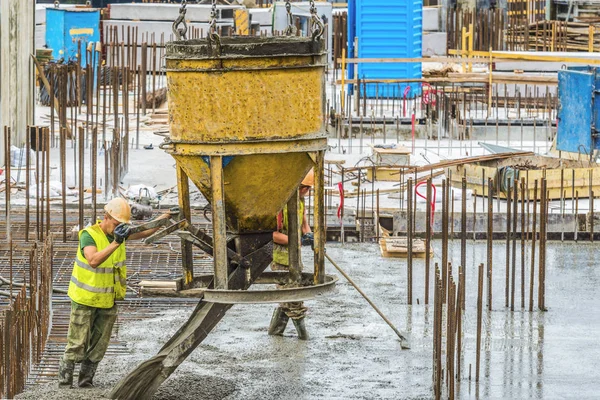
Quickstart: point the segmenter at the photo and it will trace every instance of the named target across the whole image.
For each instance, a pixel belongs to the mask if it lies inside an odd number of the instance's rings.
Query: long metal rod
[[[402,349],[409,349],[410,347],[407,339],[393,324],[370,299],[358,286],[343,269],[336,264],[329,255],[325,253],[326,258],[348,281],[362,296],[380,316],[390,327],[400,339]]]

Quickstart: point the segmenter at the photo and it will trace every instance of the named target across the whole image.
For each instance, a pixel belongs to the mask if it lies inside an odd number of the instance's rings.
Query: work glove
[[[123,223],[121,223],[115,228],[113,233],[115,238],[115,240],[118,244],[122,244],[129,236],[130,234],[131,226],[127,224]]]
[[[312,232],[308,232],[308,233],[303,234],[301,238],[301,244],[304,246],[308,246],[310,245],[313,250],[314,248],[314,235]]]

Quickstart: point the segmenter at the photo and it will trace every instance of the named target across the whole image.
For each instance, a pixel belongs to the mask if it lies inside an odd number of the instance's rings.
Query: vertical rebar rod
[[[521,230],[520,234],[521,240],[521,308],[525,308],[525,237],[526,239],[525,232],[525,178],[521,178]]]
[[[456,321],[457,325],[456,336],[457,339],[456,344],[456,377],[459,382],[461,379],[461,370],[462,338],[462,320],[463,310],[465,274],[465,266],[459,266],[458,295],[456,311]]]
[[[433,220],[432,215],[432,179],[428,177],[427,182],[427,189],[426,200],[427,204],[426,209],[426,227],[425,250],[425,293],[424,297],[426,306],[429,304],[429,290],[431,255],[431,241],[432,229],[431,229]]]
[[[12,238],[11,225],[11,157],[11,128],[7,126],[4,126],[4,138],[5,160],[5,199],[6,228],[6,237],[8,242],[11,242]],[[12,298],[12,288],[11,290],[11,300]]]
[[[63,243],[66,243],[67,236],[66,211],[66,133],[66,128],[61,126],[60,131],[59,145],[60,151],[60,167],[61,181],[62,219],[62,223]]]
[[[31,127],[27,125],[26,134],[26,144],[25,148],[26,154],[26,163],[25,192],[26,201],[25,210],[25,241],[29,243],[30,219],[30,167],[31,159],[30,161],[31,147],[31,135],[30,137]],[[8,202],[6,206],[8,207]]]
[[[532,231],[531,254],[530,283],[529,310],[531,313],[533,310],[534,283],[535,277],[535,249],[536,245],[537,225],[537,204],[538,182],[537,178],[534,182],[533,196],[532,223]]]
[[[90,152],[91,184],[91,190],[92,214],[91,223],[92,225],[96,222],[97,218],[97,148],[98,134],[97,127],[92,128],[92,144]]]
[[[46,158],[45,155],[45,148],[44,133],[43,129],[40,129],[40,137],[39,146],[41,153],[41,162],[40,160],[41,168],[39,171],[41,178],[38,184],[41,186],[40,195],[40,217],[39,221],[40,227],[40,236],[43,241],[44,236],[45,228],[44,230],[45,214],[44,212],[45,208],[45,199],[44,195],[46,178],[45,173],[46,170],[45,165]],[[48,194],[46,192],[46,197]]]
[[[488,308],[491,312],[492,308],[492,298],[493,293],[492,289],[493,275],[493,231],[494,233],[493,224],[493,190],[494,184],[491,178],[488,178],[488,193],[487,200],[488,198],[487,211],[488,216],[487,225],[487,266],[488,288]]]
[[[460,253],[461,257],[460,266],[466,266],[466,248],[467,226],[467,182],[465,177],[462,178],[461,197],[461,244]]]
[[[505,307],[509,306],[510,275],[510,250],[511,228],[511,207],[512,189],[509,183],[509,186],[506,191],[507,206],[506,217],[506,260],[505,293]]]
[[[447,269],[446,267],[448,262],[448,215],[447,194],[448,189],[445,178],[442,182],[442,265],[442,303],[445,304],[446,287],[447,277],[446,273]]]
[[[36,240],[39,241],[41,240],[40,207],[40,189],[42,180],[40,173],[40,132],[39,127],[36,127],[35,132],[36,154],[35,152],[36,164],[35,170],[36,172],[36,234]]]
[[[547,202],[547,183],[546,178],[542,178],[541,185],[541,196],[540,227],[539,250],[539,266],[538,271],[539,275],[538,292],[538,306],[541,311],[545,311],[545,268],[546,246],[546,237],[547,215],[548,211]]]
[[[412,195],[413,181],[410,177],[407,182],[407,201],[408,199],[407,208],[407,275],[407,304],[412,306],[412,276],[413,258],[412,254],[413,228],[413,215],[412,211],[413,205],[412,199],[413,193]]]
[[[514,194],[513,201],[513,205],[512,246],[512,253],[511,276],[511,299],[510,303],[511,307],[511,311],[514,311],[515,290],[516,274],[516,252],[517,232],[518,210],[518,189],[517,180],[513,179],[513,187]]]
[[[45,182],[46,188],[46,224],[45,237],[48,238],[50,234],[51,211],[50,208],[50,131],[48,127],[43,129],[44,134],[45,142],[44,140],[46,153],[45,152],[46,161],[45,165],[46,169],[45,174],[46,178]]]
[[[482,323],[482,307],[483,285],[483,273],[484,271],[483,264],[479,264],[478,281],[478,286],[477,309],[477,321],[476,344],[476,382],[479,382],[480,368],[481,339]]]

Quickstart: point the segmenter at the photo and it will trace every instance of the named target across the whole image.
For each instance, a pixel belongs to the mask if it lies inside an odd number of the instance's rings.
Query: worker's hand
[[[301,244],[304,246],[311,246],[311,249],[314,249],[314,235],[312,232],[308,232],[308,233],[303,234],[301,238]]]
[[[117,244],[122,244],[129,236],[130,235],[131,225],[130,225],[122,223],[115,228],[113,233],[115,238],[115,242],[119,243]]]

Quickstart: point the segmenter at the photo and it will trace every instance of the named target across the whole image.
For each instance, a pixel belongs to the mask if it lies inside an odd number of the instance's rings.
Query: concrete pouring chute
[[[327,142],[324,126],[326,47],[318,31],[311,37],[220,37],[214,32],[206,39],[180,40],[166,44],[166,66],[169,109],[170,134],[160,147],[176,159],[180,211],[179,220],[163,231],[169,233],[177,231],[182,240],[182,278],[174,282],[175,296],[200,298],[200,302],[184,326],[168,341],[157,355],[142,364],[119,382],[110,394],[110,398],[127,399],[149,398],[169,376],[203,340],[234,303],[276,303],[307,300],[328,292],[338,279],[324,274],[324,158]],[[314,168],[314,274],[301,273],[300,238],[299,209],[298,189],[305,175]],[[289,272],[262,273],[273,260],[273,232],[277,230],[277,214],[287,205],[289,226]],[[191,224],[189,178],[212,205],[212,236]],[[213,256],[214,275],[194,275],[192,245]],[[284,290],[247,290],[251,284],[286,283]],[[177,32],[184,37],[185,28]]]

